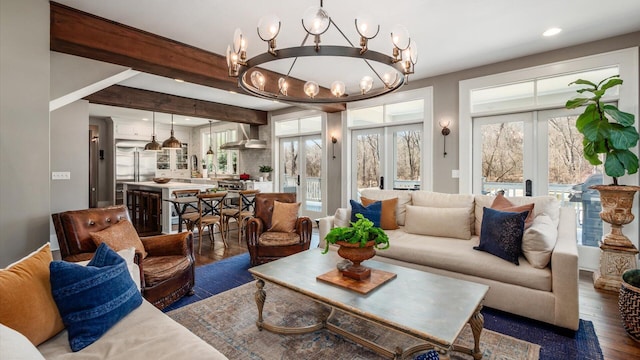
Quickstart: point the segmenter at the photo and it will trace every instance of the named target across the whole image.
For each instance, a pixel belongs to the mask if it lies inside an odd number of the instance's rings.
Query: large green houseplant
[[[636,146],[639,139],[639,135],[635,127],[633,114],[621,111],[614,104],[606,104],[601,101],[607,90],[622,84],[623,80],[619,78],[619,74],[605,79],[596,84],[587,80],[579,79],[569,84],[586,85],[577,91],[581,96],[567,101],[566,108],[571,109],[586,106],[583,113],[579,116],[576,122],[577,129],[584,137],[583,141],[584,157],[593,165],[603,164],[599,154],[604,154],[604,169],[606,174],[613,178],[613,185],[618,185],[618,178],[625,175],[625,173],[632,174],[638,172],[639,162],[638,158],[630,149]],[[590,92],[588,97],[582,96]]]
[[[356,280],[364,280],[371,276],[371,269],[361,265],[362,261],[369,259],[375,255],[375,249],[382,250],[389,248],[389,239],[387,235],[381,228],[374,226],[373,222],[366,218],[361,214],[356,214],[357,221],[351,223],[351,227],[336,227],[330,230],[325,237],[325,247],[323,254],[327,253],[331,244],[335,244],[339,245],[338,254],[342,257],[349,260],[352,264],[340,269],[343,275]]]
[[[615,105],[603,103],[602,98],[608,90],[622,85],[623,80],[617,75],[606,78],[596,84],[587,80],[579,79],[569,84],[584,85],[576,91],[581,95],[568,101],[565,106],[571,110],[585,105],[583,113],[576,119],[576,127],[583,136],[583,145],[584,157],[593,165],[602,165],[601,153],[604,157],[604,172],[614,180],[612,185],[596,185],[589,188],[599,190],[602,208],[600,218],[611,225],[611,232],[604,236],[600,247],[602,251],[599,271],[594,272],[594,286],[599,289],[619,291],[621,284],[621,275],[628,269],[637,267],[636,258],[638,251],[628,237],[622,233],[622,226],[633,221],[632,206],[635,194],[640,188],[639,186],[620,186],[617,178],[638,172],[639,164],[638,158],[630,149],[637,145],[640,137],[635,127],[635,118],[633,114],[621,111]]]

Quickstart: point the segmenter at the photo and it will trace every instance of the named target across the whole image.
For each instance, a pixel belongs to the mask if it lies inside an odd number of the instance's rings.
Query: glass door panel
[[[281,172],[280,177],[280,190],[283,192],[298,193],[299,181],[299,142],[298,138],[284,138],[280,140],[280,150],[282,167],[280,169]]]
[[[576,234],[580,257],[580,266],[588,268],[598,268],[599,242],[603,234],[602,221],[599,216],[601,209],[600,197],[597,190],[589,189],[591,185],[603,184],[603,170],[602,165],[596,166],[591,165],[583,156],[582,136],[575,127],[576,120],[579,114],[563,109],[557,110],[542,111],[538,113],[538,132],[547,136],[539,139],[539,148],[546,152],[546,164],[540,163],[544,166],[540,174],[545,174],[548,194],[554,196],[560,200],[561,206],[572,208],[576,213]]]
[[[399,189],[403,190],[408,189],[420,190],[421,160],[421,154],[422,132],[417,126],[416,129],[406,129],[408,127],[403,127],[404,129],[398,130],[390,129],[393,131],[394,147],[394,159],[393,164],[394,166],[393,189]]]
[[[532,140],[526,130],[532,127],[532,117],[530,113],[499,116],[494,116],[474,119],[474,134],[473,143],[476,144],[474,148],[474,193],[489,194],[495,194],[502,192],[507,196],[524,196],[526,192],[525,180],[532,180],[533,170],[533,164],[528,160],[534,158],[532,153],[525,154],[525,150],[531,146]]]
[[[354,198],[359,199],[360,190],[364,188],[377,187],[383,188],[384,180],[382,177],[383,172],[381,158],[383,143],[382,144],[383,132],[381,128],[375,129],[357,130],[352,132],[352,179],[357,180],[352,182]]]
[[[322,211],[322,185],[321,181],[322,167],[322,140],[319,135],[303,136],[302,139],[303,148],[301,151],[304,171],[300,180],[300,193],[298,198],[301,203],[301,214],[313,218],[321,217]]]

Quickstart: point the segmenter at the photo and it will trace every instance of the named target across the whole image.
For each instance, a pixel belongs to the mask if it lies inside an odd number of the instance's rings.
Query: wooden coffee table
[[[317,280],[317,276],[331,271],[341,259],[334,251],[323,255],[320,249],[313,249],[248,269],[257,280],[256,302],[258,309],[257,328],[281,334],[296,334],[310,332],[325,328],[371,349],[388,358],[403,359],[416,352],[434,348],[438,351],[441,359],[449,359],[452,351],[470,354],[476,359],[482,359],[479,342],[484,320],[480,312],[483,300],[488,290],[488,286],[371,260],[364,262],[367,267],[397,274],[396,277],[365,295],[331,284]],[[308,297],[331,308],[330,316],[320,323],[300,328],[282,327],[265,322],[262,313],[266,298],[265,281],[276,284]],[[404,349],[399,348],[389,349],[347,331],[329,322],[336,309],[346,313],[420,339],[424,344]],[[467,322],[471,327],[474,339],[474,348],[464,348],[453,344]]]

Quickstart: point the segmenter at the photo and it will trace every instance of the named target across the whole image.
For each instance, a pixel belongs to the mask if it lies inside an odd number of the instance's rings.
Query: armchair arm
[[[311,218],[304,216],[297,218],[295,228],[297,233],[300,237],[300,243],[305,245],[305,249],[308,249],[311,239],[312,231],[312,227]]]
[[[177,234],[168,234],[146,237],[141,238],[141,240],[145,249],[149,255],[154,256],[181,255],[193,257],[193,234],[189,231],[179,233]]]
[[[263,223],[261,219],[256,217],[251,217],[248,221],[246,227],[246,233],[247,243],[248,247],[253,247],[258,246],[258,240],[263,231],[264,231],[263,227],[264,227]]]
[[[578,280],[579,276],[578,261],[578,255],[575,226],[576,220],[575,210],[571,208],[566,208],[562,207],[560,210],[560,219],[558,229],[558,238],[551,257],[552,281],[552,290],[556,297],[555,306],[555,324],[561,326],[572,329],[577,330],[579,323],[579,291]]]

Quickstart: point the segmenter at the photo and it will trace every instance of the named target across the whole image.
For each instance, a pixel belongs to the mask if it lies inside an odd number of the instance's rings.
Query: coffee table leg
[[[473,335],[474,339],[474,347],[472,355],[475,360],[478,360],[482,359],[482,353],[480,350],[480,338],[481,332],[483,328],[484,322],[484,318],[480,311],[482,308],[482,304],[478,306],[475,312],[472,316],[469,321]]]
[[[263,288],[264,288],[265,282],[259,278],[256,283],[257,289],[254,295],[255,299],[258,309],[258,319],[256,323],[259,330],[262,330],[263,326],[263,309],[266,298],[266,293]]]

